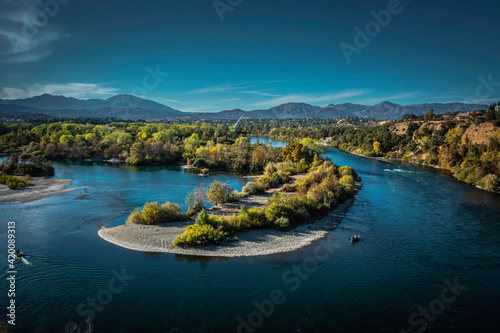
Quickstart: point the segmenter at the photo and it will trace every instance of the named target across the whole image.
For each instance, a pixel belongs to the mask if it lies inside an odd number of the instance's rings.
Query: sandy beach
[[[56,195],[68,193],[86,187],[67,188],[65,187],[72,185],[72,179],[57,179],[41,177],[32,177],[29,181],[33,184],[25,188],[17,189],[9,189],[6,185],[0,184],[0,203],[15,202],[25,203],[34,201],[49,197]]]
[[[293,251],[306,246],[323,237],[337,226],[342,220],[355,199],[351,198],[339,206],[322,219],[305,222],[294,229],[284,232],[273,229],[260,229],[237,233],[238,241],[230,242],[223,245],[215,245],[187,248],[174,246],[173,241],[175,237],[183,232],[186,226],[194,223],[194,221],[170,223],[158,226],[132,225],[123,225],[112,228],[104,227],[98,231],[99,236],[110,243],[132,250],[148,252],[157,252],[201,256],[226,257],[255,256],[272,254]],[[271,193],[258,196],[251,196],[229,204],[225,204],[223,209],[210,211],[209,214],[220,216],[234,214],[243,203],[249,208],[264,205]],[[356,187],[356,192],[362,186],[358,183]]]

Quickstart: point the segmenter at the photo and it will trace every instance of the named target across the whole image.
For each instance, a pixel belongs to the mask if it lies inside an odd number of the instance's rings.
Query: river
[[[219,259],[136,252],[107,243],[98,237],[97,232],[101,227],[123,224],[130,211],[149,201],[171,201],[184,205],[185,195],[201,182],[208,184],[217,179],[240,190],[246,182],[241,175],[221,172],[207,177],[198,177],[179,168],[162,166],[133,168],[120,165],[84,163],[54,163],[57,178],[75,179],[72,186],[88,188],[28,203],[0,203],[2,225],[1,242],[6,254],[6,221],[16,221],[17,247],[27,253],[32,266],[17,264],[16,289],[16,332],[63,332],[74,323],[83,326],[88,314],[93,316],[94,332],[236,332],[280,332],[416,332],[425,325],[435,332],[497,331],[500,327],[500,196],[458,182],[439,170],[375,161],[330,149],[325,153],[335,164],[352,166],[362,178],[363,186],[341,224],[327,237],[328,251],[316,262],[318,243],[292,253],[252,258]],[[6,306],[7,282],[1,284],[1,306]],[[354,234],[360,234],[363,241],[352,245],[349,239]],[[428,314],[412,314],[430,307]],[[7,274],[5,269],[1,276],[5,282]]]

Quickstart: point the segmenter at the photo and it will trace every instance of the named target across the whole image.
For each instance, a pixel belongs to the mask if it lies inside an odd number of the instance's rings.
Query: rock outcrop
[[[404,123],[399,123],[392,126],[390,130],[394,133],[398,135],[412,135],[413,132],[421,127],[422,122],[402,122]]]
[[[462,138],[466,142],[470,144],[474,144],[489,145],[491,140],[491,136],[496,132],[500,130],[500,127],[496,127],[491,123],[483,123],[478,125],[473,124],[466,130]]]

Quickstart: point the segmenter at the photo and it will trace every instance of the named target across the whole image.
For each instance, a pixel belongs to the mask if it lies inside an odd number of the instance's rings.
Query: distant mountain
[[[463,111],[471,111],[481,109],[487,109],[489,105],[456,103],[428,103],[424,104],[400,105],[386,101],[372,106],[348,103],[340,104],[330,104],[324,107],[315,106],[304,103],[289,103],[266,109],[247,111],[239,109],[203,113],[183,112],[153,101],[129,95],[117,95],[105,100],[99,99],[82,100],[68,97],[45,94],[40,96],[25,99],[11,100],[0,100],[0,116],[19,117],[26,117],[37,114],[51,117],[66,118],[91,117],[99,118],[110,117],[135,120],[142,119],[149,121],[178,120],[238,120],[243,114],[248,119],[274,119],[297,118],[337,118],[353,116],[362,117],[371,117],[379,119],[398,119],[407,114],[424,115],[431,107],[436,114],[448,112]]]
[[[0,104],[7,105],[15,105],[22,106],[44,110],[85,110],[92,111],[105,108],[124,109],[132,109],[139,108],[158,112],[181,113],[180,111],[150,100],[140,98],[135,96],[122,94],[114,96],[105,100],[99,99],[93,99],[83,100],[70,97],[58,96],[47,94],[24,99],[10,100],[0,100]]]
[[[19,118],[28,118],[35,117],[41,119],[46,119],[51,117],[43,114],[43,110],[21,106],[15,105],[4,105],[0,104],[0,118],[10,119]]]
[[[487,109],[489,105],[474,104],[452,103],[443,104],[439,103],[412,105],[404,106],[385,101],[376,105],[370,106],[348,103],[335,105],[331,104],[324,107],[320,107],[302,103],[288,103],[265,110],[243,111],[239,109],[219,112],[215,113],[199,113],[190,115],[189,119],[239,119],[243,113],[247,119],[272,119],[295,118],[337,118],[353,116],[362,117],[371,117],[379,119],[398,119],[409,113],[417,115],[423,115],[432,107],[435,113],[440,113],[460,111],[471,111],[481,109]]]
[[[45,114],[57,118],[79,118],[83,117],[96,118],[116,118],[126,120],[136,120],[140,119],[150,121],[161,121],[169,119],[179,119],[180,112],[171,112],[157,111],[141,108],[114,108],[108,107],[95,110],[62,110],[46,111]]]

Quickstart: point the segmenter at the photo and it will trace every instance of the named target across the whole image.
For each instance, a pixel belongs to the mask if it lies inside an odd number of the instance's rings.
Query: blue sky
[[[480,0],[473,4],[466,1],[393,0],[389,1],[249,0],[185,0],[170,1],[100,0],[0,0],[0,98],[15,99],[47,93],[83,98],[108,98],[118,93],[131,94],[157,101],[183,111],[217,111],[236,108],[247,110],[267,108],[288,102],[304,102],[320,106],[347,102],[373,105],[386,100],[400,104],[435,102],[468,101],[487,103],[500,100],[500,2]],[[366,39],[355,40],[357,27],[366,35],[367,25],[370,29]],[[373,12],[381,14],[384,24],[376,23]],[[357,48],[346,57],[345,51]]]

